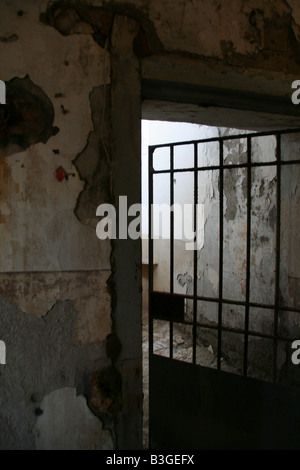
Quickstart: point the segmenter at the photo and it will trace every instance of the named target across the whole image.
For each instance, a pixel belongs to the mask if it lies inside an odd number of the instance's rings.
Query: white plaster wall
[[[94,229],[80,223],[74,214],[77,198],[83,187],[83,182],[79,178],[70,160],[60,155],[54,155],[50,147],[42,143],[31,146],[27,151],[0,159],[1,191],[2,195],[0,205],[1,216],[0,231],[1,240],[0,251],[0,264],[2,272],[19,271],[51,271],[108,268],[109,246],[106,242],[100,241],[96,237]],[[61,164],[67,172],[75,173],[75,177],[70,177],[68,181],[57,182],[55,171]]]
[[[97,239],[94,228],[81,225],[74,213],[77,199],[84,185],[71,161],[85,148],[89,133],[93,128],[89,98],[89,94],[93,87],[109,82],[109,56],[88,34],[77,34],[65,37],[53,28],[39,22],[39,13],[43,11],[42,2],[22,2],[15,0],[1,5],[0,30],[0,37],[8,37],[13,34],[18,34],[18,39],[12,42],[0,42],[0,76],[2,80],[29,75],[31,80],[45,92],[52,102],[55,112],[54,126],[60,128],[59,132],[44,144],[40,143],[32,146],[23,152],[2,158],[0,162],[1,183],[0,230],[1,241],[0,260],[1,271],[47,271],[109,268],[109,244]],[[55,176],[55,169],[61,165],[72,174],[68,181],[58,182]],[[19,8],[24,10],[23,16],[16,15]],[[53,153],[54,148],[60,150],[58,155]],[[61,105],[66,110],[67,114],[62,113]],[[54,98],[57,93],[63,97]]]

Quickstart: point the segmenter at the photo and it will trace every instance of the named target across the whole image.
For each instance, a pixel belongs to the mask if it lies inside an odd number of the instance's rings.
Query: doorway
[[[142,268],[143,290],[142,308],[143,308],[142,320],[143,330],[143,391],[144,395],[143,420],[143,445],[145,449],[148,448],[149,426],[149,371],[148,363],[149,357],[149,341],[148,336],[149,324],[148,320],[149,310],[148,284],[149,280],[149,239],[148,210],[149,184],[148,157],[149,145],[160,144],[164,144],[178,138],[178,134],[184,140],[190,140],[197,139],[205,132],[209,132],[214,136],[217,130],[212,128],[209,130],[208,126],[201,126],[200,124],[181,122],[164,121],[142,120],[142,205],[143,209],[142,218]],[[157,227],[156,237],[156,245],[159,251],[153,263],[157,281],[162,291],[167,290],[168,276],[164,267],[166,263],[167,245],[170,238],[168,234],[168,227],[163,228],[163,233],[159,234],[159,227]],[[168,330],[158,323],[157,328],[155,346],[159,354],[164,354],[167,342],[166,336]],[[165,195],[162,187],[158,195],[157,203],[165,203]],[[187,196],[183,187],[179,198],[183,201]]]
[[[176,235],[176,212],[172,215],[166,229],[167,233],[160,232],[150,245],[150,254],[143,250],[144,266],[150,265],[150,356],[152,363],[150,374],[150,418],[153,428],[150,448],[167,448],[171,443],[176,449],[207,448],[243,448],[246,444],[250,448],[273,444],[278,437],[262,437],[258,422],[261,418],[261,386],[268,391],[270,409],[280,396],[287,397],[289,391],[270,385],[275,384],[291,385],[293,391],[290,403],[294,403],[299,374],[291,367],[289,354],[292,341],[299,327],[299,308],[292,298],[281,299],[290,295],[287,280],[294,269],[290,266],[291,258],[297,257],[297,247],[291,248],[291,240],[295,237],[296,229],[292,227],[290,216],[296,214],[299,201],[296,188],[299,155],[295,157],[295,148],[299,143],[299,133],[263,133],[225,128],[198,126],[198,138],[169,140],[170,145],[155,144],[150,150],[152,161],[152,202],[185,203],[192,201],[199,206],[199,212],[194,212],[193,230],[197,235],[197,245],[195,250],[181,250],[188,241]],[[241,429],[241,423],[229,398],[236,387],[243,391],[239,410],[243,410],[246,429]],[[294,197],[288,189],[289,177],[294,181]],[[262,427],[270,427],[270,410]],[[244,405],[250,398],[251,417]],[[292,404],[285,416],[292,416],[294,412]],[[146,432],[144,444],[147,448],[147,421],[144,421]],[[282,207],[289,207],[289,217],[282,211]],[[296,251],[290,258],[285,256],[291,249]],[[285,231],[280,230],[284,222]],[[282,250],[283,256],[276,256]]]

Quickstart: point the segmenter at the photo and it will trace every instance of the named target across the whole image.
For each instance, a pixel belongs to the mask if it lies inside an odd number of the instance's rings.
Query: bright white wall
[[[152,145],[176,142],[181,142],[200,139],[209,137],[218,136],[218,129],[197,124],[186,123],[142,120],[142,202],[143,206],[142,221],[142,234],[145,238],[148,234],[148,214],[147,210],[148,204],[148,146]],[[193,191],[192,189],[193,177],[191,173],[181,173],[175,176],[175,203],[184,204],[193,204]],[[154,203],[161,204],[169,202],[169,174],[159,176],[159,182],[155,188],[155,198]],[[192,146],[185,146],[181,148],[177,148],[175,156],[175,167],[193,166],[193,150]],[[165,149],[161,149],[158,154],[156,150],[154,162],[158,165],[155,169],[169,168],[169,156]],[[160,228],[160,233],[158,233],[158,227],[155,227],[154,236],[159,235],[164,238],[168,238],[169,231],[168,222]],[[181,227],[177,224],[177,232],[175,226],[175,238],[182,239],[181,232]],[[192,220],[190,224],[192,227]]]

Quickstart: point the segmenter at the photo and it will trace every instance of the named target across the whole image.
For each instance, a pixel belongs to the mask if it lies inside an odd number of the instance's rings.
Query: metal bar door
[[[293,340],[300,339],[300,307],[297,280],[299,269],[299,252],[294,240],[292,256],[287,260],[300,218],[299,205],[300,197],[297,184],[300,166],[300,131],[296,129],[282,131],[240,134],[186,142],[179,142],[149,147],[149,394],[150,448],[175,450],[220,449],[300,449],[300,367],[291,362]],[[176,183],[184,187],[189,186],[192,217],[179,219],[191,225],[191,232],[195,234],[194,246],[185,262],[186,272],[178,273],[179,243],[175,237],[177,217],[174,207],[178,193]],[[155,216],[156,192],[165,190],[169,207],[168,235],[164,240],[155,234]],[[178,354],[181,342],[189,344],[184,354]],[[185,148],[188,155],[186,159],[178,157]],[[163,165],[160,160],[161,151],[166,152]],[[158,272],[165,273],[167,284]]]

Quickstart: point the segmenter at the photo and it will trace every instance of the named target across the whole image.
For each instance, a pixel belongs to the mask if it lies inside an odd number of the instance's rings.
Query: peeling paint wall
[[[41,404],[41,408],[44,412],[38,417],[34,432],[36,439],[36,446],[37,450],[46,450],[50,448],[60,450],[76,450],[80,448],[88,450],[97,450],[100,441],[102,445],[102,449],[109,450],[113,449],[112,441],[109,431],[102,430],[101,424],[88,408],[84,396],[76,396],[76,389],[71,387],[66,387],[54,391],[44,398]]]
[[[164,52],[186,56],[204,58],[243,68],[254,67],[258,69],[280,71],[288,73],[296,73],[300,66],[297,57],[299,53],[299,6],[296,0],[270,2],[266,0],[253,0],[246,2],[239,0],[233,3],[229,0],[217,0],[213,2],[209,0],[154,0],[150,2],[143,0],[128,1],[124,0],[94,0],[90,9],[84,8],[80,2],[69,2],[55,1],[49,4],[48,10],[43,12],[41,18],[43,22],[54,27],[63,35],[91,35],[102,47],[110,34],[115,14],[125,15],[137,21],[139,29],[134,40],[134,50],[137,56],[141,58]],[[13,36],[7,33],[3,38],[7,40]]]
[[[109,242],[100,242],[95,235],[95,215],[97,204],[109,201],[111,187],[110,176],[109,119],[106,114],[109,109],[109,54],[95,40],[90,31],[66,37],[57,30],[40,22],[40,14],[47,7],[41,2],[14,2],[3,3],[0,24],[0,77],[6,81],[7,101],[5,120],[1,122],[0,163],[1,198],[0,205],[0,288],[1,310],[0,333],[8,348],[7,363],[1,374],[0,392],[1,402],[1,426],[0,448],[5,449],[110,449],[114,447],[113,424],[106,422],[107,430],[103,429],[105,417],[97,415],[89,406],[91,391],[90,379],[95,372],[106,368],[112,363],[106,352],[106,339],[111,333],[111,295],[108,283],[111,274]],[[66,171],[68,177],[59,182],[55,172],[60,166]]]
[[[60,434],[62,430],[50,428],[44,435],[45,427],[39,424],[48,418],[55,422],[64,421],[60,407],[66,407],[65,416],[79,412],[82,407],[87,408],[88,398],[90,393],[89,380],[95,370],[100,370],[108,366],[110,362],[106,355],[105,342],[101,341],[94,342],[88,345],[75,343],[76,330],[78,326],[77,313],[70,300],[57,301],[49,313],[43,317],[39,318],[18,308],[15,304],[1,297],[0,301],[1,313],[1,334],[7,346],[7,366],[1,370],[1,421],[0,445],[2,449],[32,449],[39,448],[42,442],[48,442],[50,450],[53,442],[48,436],[54,432]],[[63,394],[58,396],[56,401],[47,401],[46,397],[53,392],[67,387],[72,387],[77,395],[83,396],[73,404],[67,403]],[[98,432],[94,440],[90,441],[90,446],[100,449],[110,441],[110,447],[113,441],[106,436],[109,430],[103,433],[103,443],[99,436],[103,425],[99,421]],[[83,442],[82,438],[72,444],[79,448]],[[62,428],[73,427],[67,419]],[[38,437],[34,430],[36,426],[40,431]],[[45,410],[46,417],[42,418]]]
[[[276,3],[265,0],[233,1],[133,0],[79,2],[75,1],[12,0],[2,2],[0,22],[0,79],[7,83],[8,105],[0,114],[0,337],[7,345],[7,365],[1,371],[0,394],[0,447],[4,449],[69,447],[71,443],[67,438],[61,443],[61,435],[81,424],[88,427],[92,442],[88,443],[78,435],[74,448],[110,448],[117,445],[116,421],[120,412],[124,419],[118,422],[121,444],[128,435],[137,446],[141,445],[139,426],[141,412],[140,283],[141,274],[139,244],[115,245],[112,254],[109,241],[100,243],[95,234],[95,208],[103,202],[107,202],[120,191],[130,193],[135,200],[139,192],[138,154],[141,99],[140,86],[141,75],[180,81],[180,74],[174,73],[180,62],[184,67],[184,80],[195,82],[195,64],[208,71],[205,80],[210,80],[210,72],[219,67],[231,67],[236,73],[234,87],[253,91],[253,77],[258,76],[258,83],[270,83],[277,94],[282,82],[300,72],[299,55],[299,7],[297,2],[280,0]],[[287,279],[291,290],[300,277],[291,262]],[[63,423],[57,416],[65,408],[70,393],[70,406]],[[68,178],[58,181],[56,169],[62,166]],[[298,244],[297,236],[291,235],[290,241],[293,246]],[[214,272],[206,275],[214,286]],[[166,64],[167,72],[159,66],[161,59]],[[290,203],[289,209],[293,214],[298,208]],[[117,293],[117,299],[109,290],[113,285]],[[109,347],[117,336],[118,347]],[[100,424],[90,417],[89,410],[96,416]],[[239,192],[244,189],[240,175]],[[228,210],[228,225],[232,216]]]

